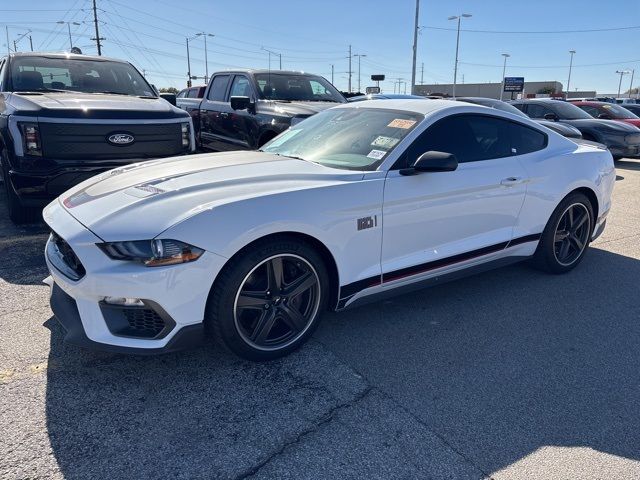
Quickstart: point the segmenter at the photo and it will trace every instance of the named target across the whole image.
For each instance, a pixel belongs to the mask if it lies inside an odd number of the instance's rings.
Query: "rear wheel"
[[[564,199],[553,213],[543,233],[534,258],[534,264],[541,269],[553,273],[564,273],[569,271],[580,263],[589,245],[594,224],[593,208],[588,198],[580,193],[573,193]]]
[[[321,256],[309,245],[299,240],[282,238],[266,241],[252,246],[224,268],[214,286],[209,300],[205,322],[218,341],[241,357],[257,361],[269,360],[283,356],[300,347],[309,337],[317,326],[320,314],[325,307],[328,289],[328,277]]]
[[[12,185],[8,174],[9,170],[7,159],[6,151],[2,149],[2,168],[3,180],[6,196],[7,207],[9,216],[13,223],[18,224],[38,223],[41,219],[41,210],[31,207],[26,207],[22,205],[19,198],[15,192]]]

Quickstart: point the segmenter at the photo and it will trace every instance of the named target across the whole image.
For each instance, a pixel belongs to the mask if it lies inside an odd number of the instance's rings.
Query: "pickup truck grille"
[[[181,130],[181,123],[155,124],[129,124],[115,125],[111,124],[57,123],[40,122],[40,131],[44,156],[54,159],[76,159],[97,160],[147,158],[154,158],[175,155],[183,153]],[[134,142],[124,145],[114,145],[107,140],[112,134],[124,133],[133,136]]]

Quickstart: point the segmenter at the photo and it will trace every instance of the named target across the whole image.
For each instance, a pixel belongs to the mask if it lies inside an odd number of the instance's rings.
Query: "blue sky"
[[[352,53],[367,55],[361,58],[362,88],[372,83],[368,79],[372,73],[386,73],[388,80],[382,86],[385,91],[393,91],[393,78],[410,79],[412,35],[415,0],[324,0],[313,2],[301,0],[185,0],[178,2],[167,0],[98,0],[101,36],[106,37],[102,54],[129,59],[157,86],[184,86],[186,79],[186,58],[185,37],[203,31],[216,35],[208,39],[209,72],[236,67],[267,68],[268,54],[262,47],[282,54],[283,68],[314,72],[331,79],[331,63],[335,71],[334,82],[339,89],[347,89],[348,45],[352,44]],[[460,49],[459,82],[500,82],[503,52],[510,54],[507,76],[524,76],[526,80],[557,80],[566,85],[570,49],[576,50],[570,89],[593,89],[606,93],[617,91],[619,77],[614,71],[637,69],[634,86],[640,85],[640,52],[637,46],[640,35],[640,0],[561,0],[513,1],[483,0],[421,0],[420,29],[417,83],[420,79],[420,64],[424,62],[424,83],[452,82],[455,47],[455,22],[446,20],[451,15],[470,13],[474,17],[463,20]],[[81,23],[71,26],[74,45],[80,45],[85,53],[94,53],[91,0],[33,0],[26,2],[2,0],[0,4],[0,26],[9,25],[10,43],[30,28],[35,49],[54,50],[68,49],[67,26],[54,23],[60,20]],[[204,41],[200,37],[191,43],[192,74],[204,76]],[[587,30],[618,29],[611,31],[559,33],[518,33]],[[358,57],[352,63],[354,90],[358,83]],[[19,50],[29,49],[28,38],[18,43]],[[0,31],[2,48],[6,51],[5,33]],[[623,89],[628,88],[630,76],[625,76]],[[277,58],[272,56],[272,68],[277,68]],[[463,30],[484,30],[488,33]]]

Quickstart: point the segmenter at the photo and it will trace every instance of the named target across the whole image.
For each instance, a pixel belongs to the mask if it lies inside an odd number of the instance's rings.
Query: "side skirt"
[[[404,294],[467,277],[487,271],[502,267],[523,261],[532,257],[526,256],[509,256],[486,262],[459,270],[416,281],[412,283],[364,296],[347,305],[347,303],[354,295],[341,299],[336,307],[336,311],[346,310],[361,305],[379,301],[388,298]]]

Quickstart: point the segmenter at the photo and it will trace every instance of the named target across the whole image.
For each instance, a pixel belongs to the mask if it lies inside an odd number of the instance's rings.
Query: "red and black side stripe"
[[[420,274],[473,259],[479,257],[498,252],[508,248],[530,242],[539,241],[542,233],[524,236],[514,239],[508,242],[504,242],[456,255],[384,273],[380,276],[374,276],[351,283],[341,287],[340,292],[340,299],[338,303],[338,309],[342,308],[351,297],[362,290],[385,283]]]

